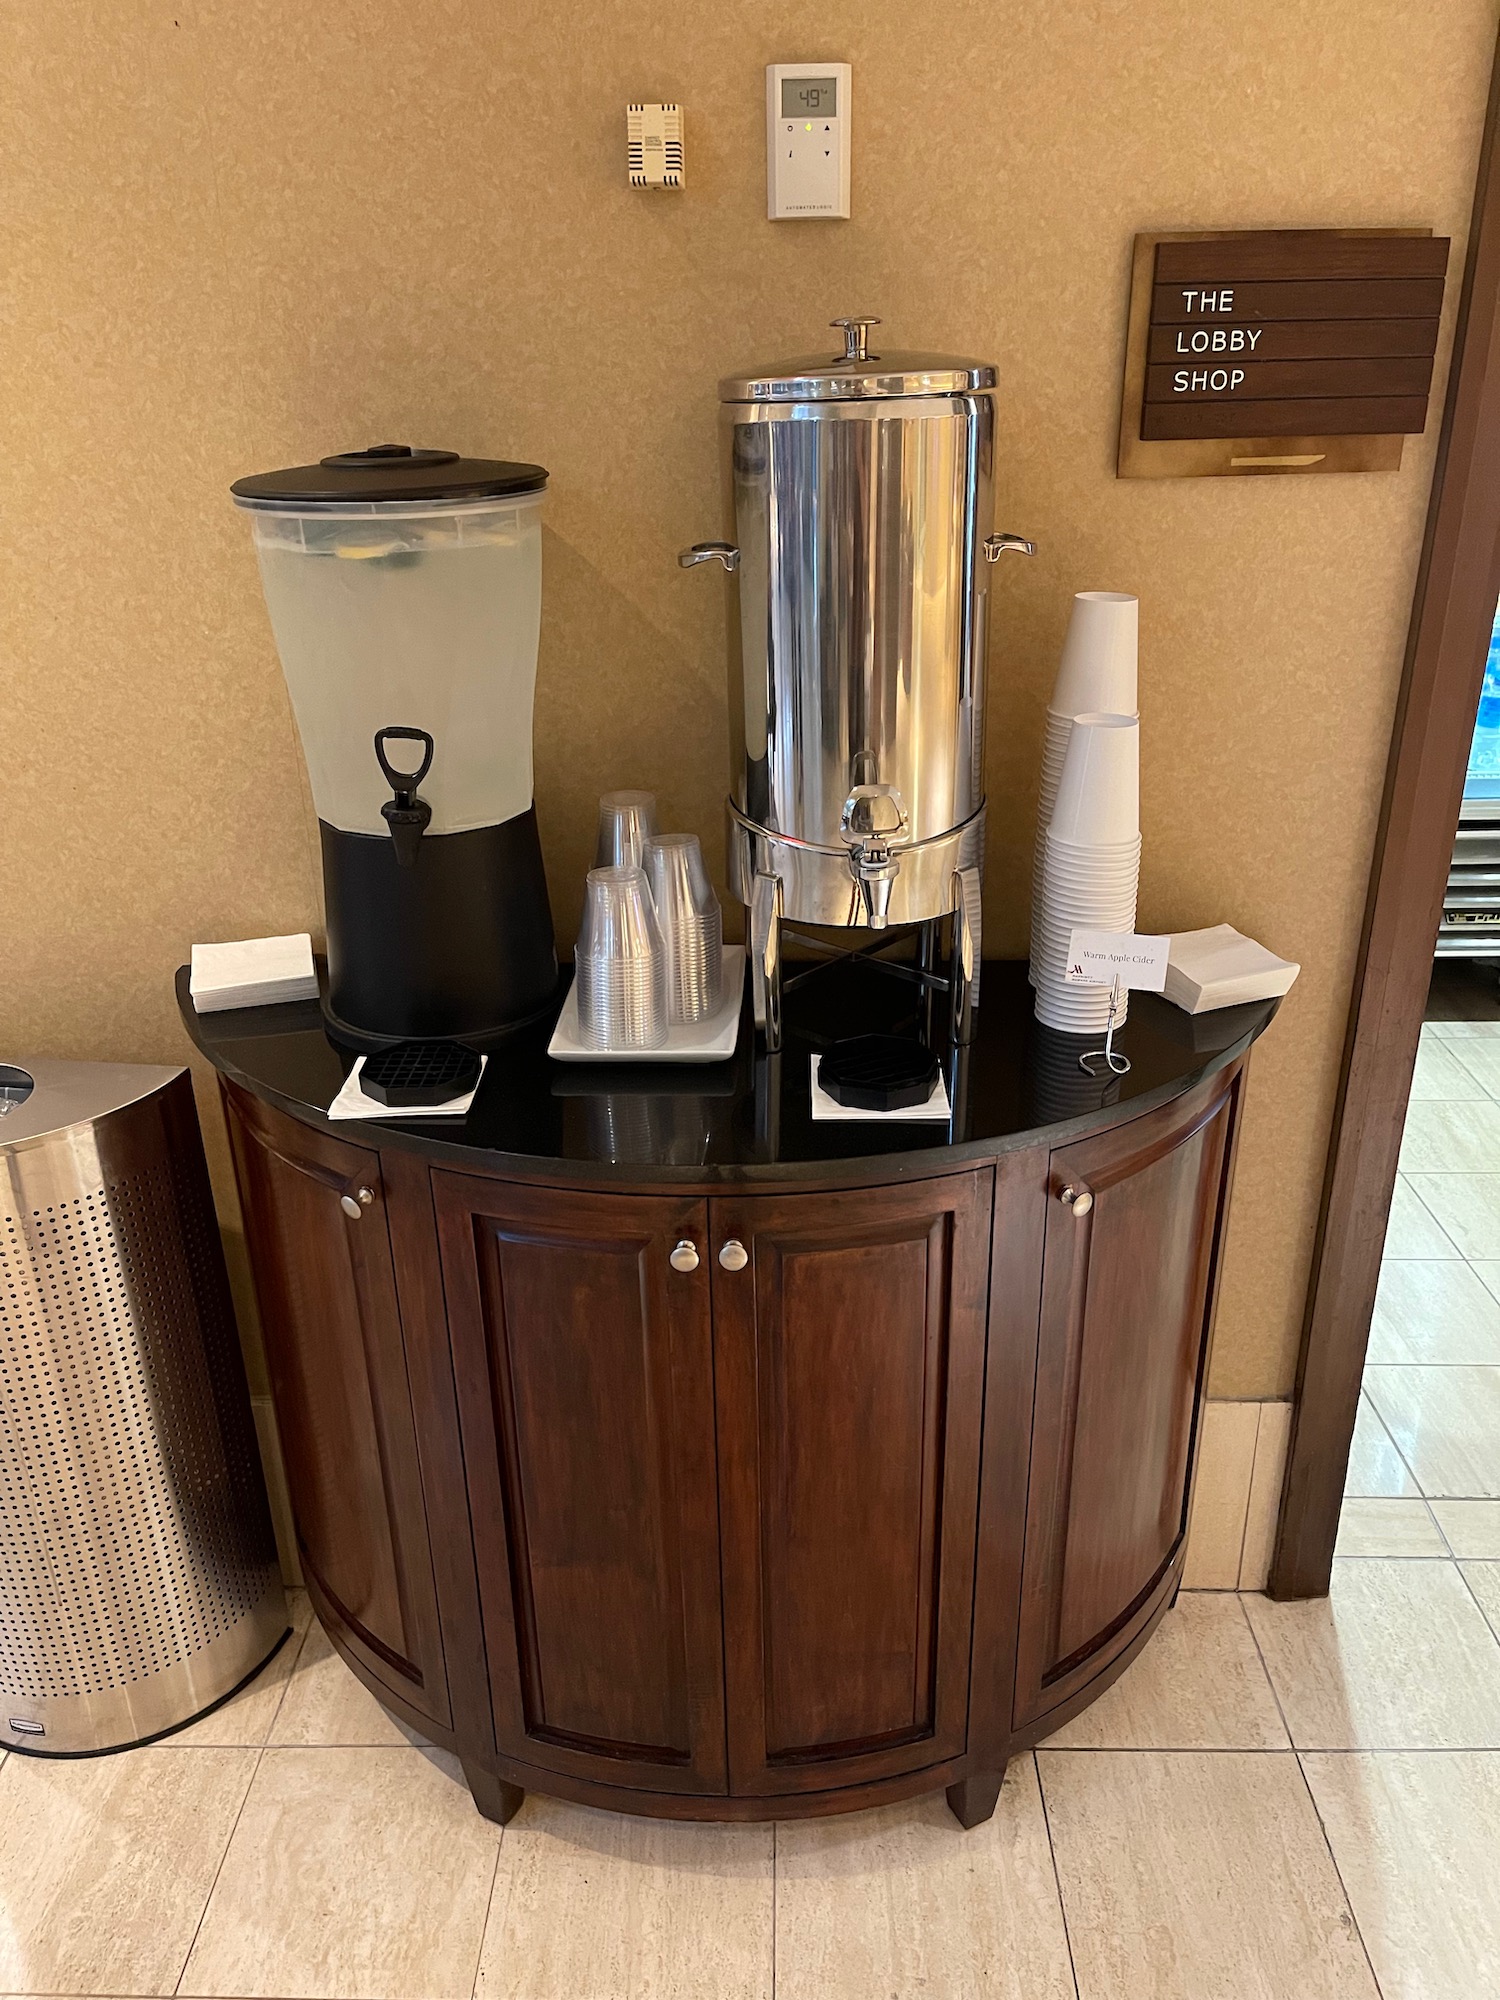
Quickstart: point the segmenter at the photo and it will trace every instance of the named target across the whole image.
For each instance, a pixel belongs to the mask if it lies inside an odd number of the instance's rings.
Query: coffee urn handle
[[[983,550],[987,562],[996,563],[1004,553],[1012,552],[1030,556],[1035,555],[1035,544],[1030,540],[1013,534],[1006,533],[988,536],[983,543]]]
[[[738,569],[740,562],[740,550],[728,542],[703,542],[680,552],[678,558],[679,566],[688,569],[704,563],[715,562],[721,563],[726,572],[733,573]]]
[[[863,362],[880,358],[870,354],[868,347],[869,329],[882,323],[876,315],[858,315],[832,320],[829,325],[843,332],[846,344],[846,353],[841,357],[835,357],[836,361],[849,362]]]

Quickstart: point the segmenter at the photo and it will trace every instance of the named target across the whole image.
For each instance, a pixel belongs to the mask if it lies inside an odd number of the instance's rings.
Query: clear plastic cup
[[[716,1012],[722,1000],[722,914],[707,874],[698,837],[690,833],[652,836],[646,844],[646,870],[665,951],[667,1018],[674,1025],[703,1021]]]
[[[666,1038],[665,956],[646,877],[638,867],[606,866],[588,872],[583,918],[575,951],[575,968],[580,1034],[586,1046],[600,1051],[660,1047]]]
[[[645,845],[656,829],[656,799],[652,792],[641,790],[617,790],[602,795],[599,802],[599,825],[595,867],[644,867]]]
[[[1050,708],[1062,718],[1089,712],[1137,714],[1138,598],[1128,594],[1102,591],[1076,593]]]
[[[1049,833],[1062,841],[1082,845],[1127,843],[1139,838],[1139,724],[1135,717],[1111,713],[1093,713],[1076,716],[1070,735]]]

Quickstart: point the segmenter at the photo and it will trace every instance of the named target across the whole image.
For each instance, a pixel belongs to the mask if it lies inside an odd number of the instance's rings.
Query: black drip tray
[[[408,1040],[365,1058],[359,1081],[366,1095],[391,1108],[418,1108],[443,1104],[474,1089],[481,1073],[481,1057],[463,1044],[446,1040]]]
[[[820,1060],[818,1084],[834,1101],[847,1108],[883,1113],[927,1104],[941,1072],[938,1057],[923,1043],[895,1036],[867,1035],[836,1042]]]

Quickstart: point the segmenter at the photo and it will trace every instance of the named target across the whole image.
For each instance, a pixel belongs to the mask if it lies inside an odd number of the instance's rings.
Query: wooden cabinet
[[[456,1749],[482,1810],[506,1818],[529,1786],[601,1805],[670,1816],[747,1819],[837,1811],[942,1787],[964,1825],[991,1812],[1006,1760],[1098,1696],[1143,1644],[1179,1584],[1243,1063],[1236,1058],[1177,1094],[1050,1151],[1044,1134],[955,1170],[856,1184],[753,1189],[711,1179],[676,1191],[523,1182],[422,1151],[423,1137],[394,1130],[354,1144],[230,1088],[231,1128],[303,1561],[318,1612],[347,1661],[376,1693]]]
[[[1203,1387],[1239,1073],[1207,1082],[1171,1106],[1051,1153],[1015,1718],[1023,1726],[1069,1700],[1127,1645],[1175,1582],[1187,1526],[1191,1460]]]
[[[956,1758],[965,1748],[992,1173],[984,1171],[849,1193],[715,1200],[712,1206],[714,1315],[731,1786],[738,1795],[793,1793],[886,1778]]]
[[[700,1200],[549,1192],[445,1172],[434,1176],[499,1752],[539,1769],[645,1789],[722,1793],[726,1788],[718,1531],[706,1204]],[[689,1245],[696,1268],[676,1270],[670,1256],[678,1243]]]
[[[303,1571],[321,1614],[379,1687],[444,1726],[450,1718],[409,1381],[378,1153],[311,1130],[230,1089],[225,1099]]]

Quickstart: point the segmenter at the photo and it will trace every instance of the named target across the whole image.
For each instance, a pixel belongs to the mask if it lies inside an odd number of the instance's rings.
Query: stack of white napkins
[[[1244,1003],[1280,997],[1288,991],[1299,973],[1300,965],[1282,959],[1227,924],[1171,935],[1164,996],[1192,1015]]]
[[[193,945],[191,957],[190,995],[199,1013],[319,998],[310,935],[302,934],[205,945]]]

